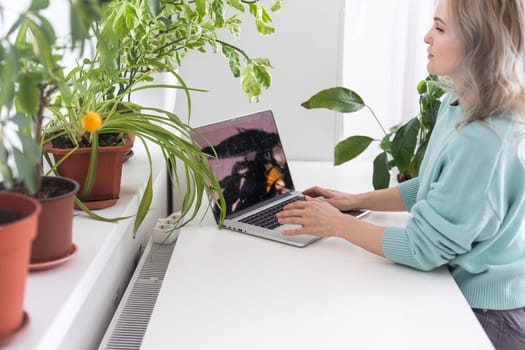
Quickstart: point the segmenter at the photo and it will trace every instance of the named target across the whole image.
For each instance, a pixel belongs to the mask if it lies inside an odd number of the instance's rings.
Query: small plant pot
[[[73,213],[75,196],[79,188],[78,182],[64,177],[45,176],[42,180],[41,192],[45,198],[39,198],[42,207],[42,211],[39,222],[37,235],[32,245],[30,270],[53,267],[66,260],[76,249],[72,241]]]
[[[27,315],[23,310],[23,304],[26,280],[30,258],[31,242],[36,236],[38,220],[42,207],[38,201],[28,196],[16,193],[3,191],[0,195],[0,213],[9,213],[14,216],[15,220],[8,223],[0,223],[0,340],[0,347],[13,339],[15,335],[27,325],[28,319]]]
[[[98,162],[95,182],[90,193],[87,198],[81,198],[82,202],[90,209],[100,209],[112,206],[117,202],[119,197],[121,184],[122,166],[124,158],[124,154],[131,149],[132,145],[126,136],[124,145],[99,147]],[[75,180],[80,186],[79,193],[82,193],[86,177],[88,171],[91,148],[79,148],[74,152],[69,155],[70,149],[55,148],[50,144],[45,144],[44,151],[53,155],[55,163],[61,162],[57,168],[59,175],[65,177]]]

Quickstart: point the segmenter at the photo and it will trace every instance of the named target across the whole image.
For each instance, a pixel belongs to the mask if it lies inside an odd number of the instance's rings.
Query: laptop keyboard
[[[288,204],[299,200],[303,200],[303,197],[297,196],[284,201],[279,203],[273,206],[254,214],[240,220],[240,222],[245,223],[272,230],[281,225],[277,220],[276,213],[280,212],[284,206]]]

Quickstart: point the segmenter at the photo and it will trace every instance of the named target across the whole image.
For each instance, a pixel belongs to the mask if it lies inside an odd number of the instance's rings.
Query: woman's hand
[[[360,209],[357,204],[353,195],[333,190],[316,186],[303,191],[306,196],[310,196],[330,204],[341,211],[347,211],[351,210]]]
[[[330,201],[334,202],[345,201],[339,192],[333,191],[329,191],[318,188],[312,188],[309,193],[324,193],[328,198],[305,196],[305,201],[299,201],[286,205],[282,211],[277,214],[278,221],[282,224],[291,224],[300,225],[300,228],[286,230],[282,232],[285,235],[309,234],[324,237],[334,236],[342,238],[367,250],[380,256],[384,256],[382,248],[382,240],[384,227],[371,224],[341,212],[338,208],[330,204]]]
[[[343,212],[353,210],[363,209],[381,211],[405,211],[406,209],[398,187],[394,187],[357,194],[349,194],[319,187],[316,186],[303,191],[305,195],[319,199],[332,205]]]
[[[305,196],[305,200],[292,203],[284,207],[282,211],[277,214],[279,223],[284,224],[292,224],[301,225],[301,228],[283,231],[283,234],[287,235],[306,234],[311,234],[323,237],[342,235],[345,227],[345,223],[351,216],[343,214],[338,208],[330,204],[330,199],[325,198]],[[328,194],[325,189],[315,188],[310,191],[319,191],[316,193],[321,193]],[[337,200],[337,196],[338,192],[329,191],[334,194],[331,198]]]

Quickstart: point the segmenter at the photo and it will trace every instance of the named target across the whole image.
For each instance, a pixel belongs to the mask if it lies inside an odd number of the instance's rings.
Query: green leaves
[[[214,0],[211,5],[212,10],[211,12],[213,20],[214,18],[214,23],[217,28],[221,28],[224,26],[225,22],[225,15],[226,13],[224,4],[222,0]]]
[[[266,9],[256,2],[251,2],[249,6],[250,13],[254,16],[256,23],[256,28],[259,33],[265,35],[273,34],[275,31],[275,29],[269,25],[272,21],[270,16]],[[274,7],[277,8],[279,7]]]
[[[257,80],[253,67],[249,65],[244,69],[242,76],[241,85],[244,92],[248,94],[250,101],[256,100],[256,96],[260,95],[262,91],[261,87]]]
[[[35,11],[33,12],[39,11],[45,9],[49,6],[49,0],[32,0],[31,5],[30,3],[29,11],[31,12]]]
[[[445,92],[436,77],[428,76],[417,84],[417,90],[420,95],[419,100],[420,113],[415,117],[400,125],[394,127],[387,133],[373,111],[368,107],[357,93],[344,87],[335,87],[319,91],[308,100],[301,105],[307,109],[322,108],[336,111],[342,113],[352,113],[367,107],[385,135],[378,143],[382,151],[373,161],[374,170],[372,182],[375,189],[385,188],[390,184],[390,170],[395,166],[399,172],[399,179],[409,179],[418,175],[420,166],[426,150],[427,145],[436,121],[438,111],[441,103],[440,99]],[[338,143],[334,150],[334,164],[338,165],[353,159],[362,153],[375,140],[367,136],[352,136]]]
[[[39,180],[36,165],[40,162],[40,150],[31,137],[22,133],[20,139],[22,146],[22,151],[15,147],[12,150],[14,156],[14,160],[17,168],[17,174],[20,179],[25,185],[29,193],[35,194],[39,186]]]
[[[272,13],[273,12],[276,12],[280,10],[281,6],[282,0],[274,0],[274,2],[271,8]]]
[[[135,29],[136,24],[139,19],[139,15],[135,6],[128,2],[122,2],[121,6],[112,6],[104,13],[108,16],[103,22],[104,27],[103,29],[103,33],[108,39],[113,37],[112,33],[116,34],[116,39],[120,40],[129,35],[131,31]]]
[[[234,40],[240,40],[240,14],[249,8],[257,29],[262,34],[269,34],[274,31],[269,25],[272,20],[268,11],[256,1],[250,3],[240,0],[208,0],[182,1],[164,0],[158,3],[159,7],[153,12],[147,1],[135,0],[125,0],[111,3],[103,13],[99,25],[101,29],[98,35],[97,49],[101,58],[101,62],[107,69],[114,61],[122,72],[122,76],[131,78],[127,83],[124,79],[119,86],[119,93],[129,91],[128,83],[147,69],[165,70],[167,64],[173,69],[184,65],[183,61],[188,51],[221,53],[226,58],[233,76],[241,79],[241,87],[251,101],[258,101],[263,91],[271,86],[271,77],[269,71],[272,67],[268,59],[252,58],[238,46],[219,38],[219,33],[230,33]],[[277,11],[280,7],[280,1],[274,1],[273,10]]]
[[[231,47],[226,45],[222,45],[222,52],[225,57],[228,58],[230,69],[234,77],[238,78],[240,76],[241,62],[240,56],[238,52],[234,49]]]
[[[40,92],[39,85],[42,80],[42,75],[38,72],[24,72],[19,76],[18,81],[19,87],[17,95],[16,102],[17,110],[27,113],[30,117],[36,115],[38,109],[40,96]]]
[[[206,16],[207,10],[206,5],[207,7],[207,1],[205,0],[196,0],[195,3],[195,7],[200,19],[204,18]]]
[[[334,151],[334,165],[339,165],[344,163],[353,159],[362,153],[371,143],[375,139],[365,136],[352,136],[336,144]]]
[[[37,190],[39,185],[37,169],[35,165],[39,163],[40,159],[40,150],[32,138],[30,132],[25,130],[31,129],[31,124],[28,123],[27,116],[21,113],[17,113],[8,121],[0,119],[0,172],[4,186],[8,189],[15,185],[15,181],[23,183],[30,194],[34,194]],[[18,140],[20,144],[12,144],[5,138],[4,131],[7,128],[20,130]],[[12,165],[7,164],[12,161]]]
[[[76,47],[79,43],[82,50],[84,47],[85,40],[89,38],[90,36],[89,30],[94,21],[100,17],[100,10],[93,1],[76,0],[70,1],[69,18],[71,31],[72,47]]]
[[[152,0],[69,0],[72,48],[89,38],[95,43],[94,54],[66,74],[60,57],[64,47],[58,48],[53,24],[44,17],[42,11],[48,8],[50,0],[32,0],[29,7],[0,40],[0,161],[0,171],[5,183],[22,179],[30,189],[38,188],[37,165],[42,157],[39,142],[32,137],[40,136],[40,129],[33,133],[45,109],[53,115],[51,123],[45,125],[43,133],[56,131],[69,138],[75,146],[85,134],[79,121],[83,113],[92,110],[104,113],[104,122],[99,132],[135,133],[139,139],[158,144],[171,173],[176,171],[176,160],[182,161],[188,180],[187,186],[196,190],[184,195],[183,213],[187,213],[190,219],[197,215],[204,193],[210,184],[220,203],[224,202],[219,185],[198,146],[188,142],[190,127],[168,111],[154,110],[132,104],[128,98],[131,92],[150,87],[182,89],[191,107],[190,92],[199,89],[189,88],[175,70],[181,66],[188,51],[219,53],[225,57],[233,76],[240,79],[241,87],[251,101],[257,101],[264,90],[269,88],[272,81],[270,73],[272,66],[267,58],[253,58],[241,48],[222,38],[229,35],[234,40],[240,40],[241,20],[248,17],[259,33],[266,35],[274,32],[270,13],[280,10],[282,0],[273,0],[271,9],[267,10],[259,1],[229,0]],[[150,164],[150,178],[137,212],[134,230],[138,229],[151,204],[152,193]],[[152,82],[152,72],[171,72],[178,80],[177,85],[160,85]],[[97,161],[97,137],[93,134],[90,173],[94,173]],[[19,137],[14,148],[1,134],[6,130],[15,130]],[[122,113],[120,106],[125,106],[128,113]],[[88,180],[83,188],[90,188]],[[240,15],[248,10],[248,16]],[[91,217],[101,218],[89,213]]]
[[[240,12],[244,12],[245,10],[243,5],[241,1],[242,0],[228,0],[227,2],[230,6],[234,8]]]
[[[13,106],[13,102],[15,94],[15,83],[17,80],[20,69],[20,59],[19,54],[15,47],[6,42],[4,46],[0,46],[0,81],[3,81],[0,85],[0,109],[4,106],[9,111]]]
[[[33,125],[39,117],[38,112],[43,101],[40,88],[47,81],[57,76],[57,57],[52,53],[56,38],[53,26],[40,12],[49,6],[49,0],[32,0],[26,11],[20,14],[7,33],[3,33],[0,39],[0,102],[0,128],[11,130],[17,139],[10,138],[0,135],[0,170],[2,174],[2,180],[8,188],[16,183],[23,183],[29,193],[34,194],[39,186],[39,168],[41,152],[37,141],[39,133],[33,131]]]
[[[342,87],[336,87],[332,88],[326,89],[317,93],[301,104],[305,108],[310,109],[323,108],[343,113],[349,113],[358,111],[364,107],[365,105],[361,97],[355,92],[349,89]]]
[[[242,88],[244,92],[249,96],[250,102],[258,101],[260,96],[262,92],[262,88],[269,89],[271,82],[271,77],[268,71],[268,67],[271,67],[271,63],[266,59],[254,59],[248,64],[242,74],[241,81]]]
[[[400,172],[404,172],[407,168],[412,159],[417,142],[418,133],[420,128],[418,118],[413,118],[398,129],[393,139],[391,147],[392,147],[391,151],[396,165]]]
[[[388,161],[388,156],[386,152],[382,152],[374,159],[373,166],[373,178],[372,180],[374,189],[383,189],[388,187],[390,182],[390,177]]]

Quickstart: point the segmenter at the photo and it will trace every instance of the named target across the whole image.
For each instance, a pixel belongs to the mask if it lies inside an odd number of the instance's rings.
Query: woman
[[[447,77],[453,88],[443,99],[437,122],[418,177],[393,188],[354,195],[316,187],[306,190],[306,201],[289,204],[278,216],[281,224],[298,224],[303,227],[285,232],[289,235],[307,233],[322,236],[337,236],[394,262],[427,271],[446,264],[488,335],[497,349],[525,349],[525,81],[525,0],[439,0],[433,25],[424,39],[428,46],[428,73]],[[358,208],[387,211],[410,210],[412,217],[405,228],[382,227],[361,221],[340,212]]]

